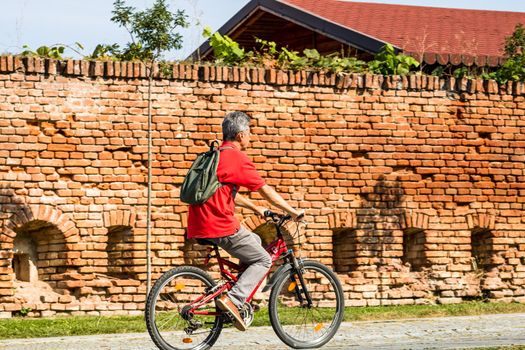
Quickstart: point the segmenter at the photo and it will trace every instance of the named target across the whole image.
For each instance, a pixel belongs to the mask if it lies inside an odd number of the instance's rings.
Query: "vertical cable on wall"
[[[150,290],[151,284],[151,200],[152,178],[152,127],[151,104],[151,88],[153,77],[154,64],[152,61],[150,68],[148,86],[148,176],[147,183],[148,181],[147,198],[147,231],[146,252],[147,254],[146,258],[147,268],[147,285],[146,294],[148,294]]]

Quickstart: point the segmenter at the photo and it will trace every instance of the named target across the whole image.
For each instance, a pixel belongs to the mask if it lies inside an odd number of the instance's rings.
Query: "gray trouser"
[[[249,265],[239,278],[234,287],[229,291],[228,295],[232,301],[240,308],[259,282],[269,270],[272,263],[271,258],[267,251],[262,247],[260,237],[254,233],[241,226],[237,233],[225,237],[209,239],[227,252],[232,256],[239,259],[241,264]]]

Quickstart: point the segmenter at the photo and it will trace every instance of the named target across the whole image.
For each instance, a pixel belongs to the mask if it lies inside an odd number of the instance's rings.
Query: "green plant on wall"
[[[278,61],[280,66],[286,69],[301,70],[308,66],[308,59],[303,56],[299,55],[298,51],[289,50],[283,47],[279,54]]]
[[[20,55],[55,59],[59,60],[63,59],[63,55],[67,47],[68,48],[78,53],[81,53],[78,51],[84,49],[83,45],[77,42],[74,47],[67,45],[61,44],[57,44],[49,46],[44,45],[39,47],[34,51],[27,45],[23,45],[24,50]]]
[[[254,64],[270,68],[276,67],[283,68],[286,63],[288,56],[281,56],[276,43],[272,41],[269,41],[258,38],[255,38],[257,44],[259,44],[259,49],[254,52],[250,52],[250,57]]]
[[[28,307],[22,307],[19,312],[20,316],[25,317],[32,311],[32,308]]]
[[[274,41],[269,41],[259,38],[255,38],[257,44],[259,44],[259,48],[254,51],[246,51],[239,46],[239,44],[230,38],[217,32],[213,33],[208,26],[204,31],[203,35],[209,39],[209,43],[213,50],[216,63],[232,65],[244,64],[268,68],[290,69],[294,70],[311,69],[328,71],[337,73],[346,72],[363,72],[366,68],[366,63],[354,57],[339,57],[336,53],[324,56],[314,49],[305,49],[302,54],[284,47],[279,48]]]
[[[238,43],[234,41],[226,35],[224,36],[217,32],[212,33],[211,27],[205,27],[203,32],[203,36],[209,39],[210,45],[213,49],[215,59],[217,63],[232,64],[237,64],[241,62],[247,58],[247,55],[243,49],[239,47]]]
[[[110,45],[108,44],[98,44],[90,55],[85,56],[84,58],[90,60],[115,60],[119,58],[121,54],[119,45],[115,43]]]
[[[23,45],[24,51],[20,55],[27,56],[35,56],[44,58],[61,59],[63,54],[65,50],[65,46],[53,46],[49,47],[44,45],[39,47],[34,51],[27,45]]]
[[[337,53],[333,53],[328,55],[322,55],[315,49],[306,49],[302,51],[304,55],[308,60],[308,65],[309,65],[320,70],[334,72],[334,73],[349,72],[363,72],[366,68],[366,62],[360,60],[355,57],[340,57]]]
[[[402,54],[396,54],[395,50],[391,44],[387,44],[375,55],[374,59],[368,63],[368,69],[373,73],[387,75],[407,75],[411,70],[411,69],[419,66],[419,62],[413,57]]]
[[[233,65],[246,64],[268,68],[290,69],[294,70],[311,69],[336,73],[364,72],[368,70],[374,73],[383,74],[398,74],[405,75],[409,73],[411,69],[416,67],[420,64],[412,57],[395,53],[394,48],[390,45],[385,46],[372,62],[367,63],[355,57],[340,57],[337,53],[322,55],[315,49],[304,49],[302,54],[284,47],[278,48],[275,42],[256,38],[256,43],[260,45],[258,50],[246,52],[239,44],[227,36],[224,36],[217,32],[213,33],[208,26],[202,34],[208,39],[213,50],[216,63]]]
[[[471,75],[469,71],[469,69],[470,68],[462,66],[464,67],[455,68],[452,74],[456,79],[460,79],[465,77],[470,79]]]

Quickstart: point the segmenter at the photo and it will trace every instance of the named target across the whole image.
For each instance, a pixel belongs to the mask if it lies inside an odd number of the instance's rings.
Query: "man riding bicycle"
[[[246,331],[246,326],[239,310],[244,304],[245,300],[268,271],[272,263],[270,255],[262,246],[260,237],[247,229],[241,226],[235,216],[235,205],[249,209],[263,216],[266,209],[257,205],[247,198],[237,193],[240,187],[260,193],[262,197],[278,208],[288,213],[296,220],[300,219],[305,213],[290,206],[273,188],[266,184],[247,155],[241,151],[246,150],[250,143],[250,118],[244,112],[231,112],[226,115],[222,123],[223,139],[217,172],[217,177],[221,185],[213,195],[204,203],[190,205],[188,219],[188,227],[187,231],[188,239],[195,238],[203,238],[216,244],[241,262],[244,266],[248,266],[232,289],[217,300],[217,306],[224,311],[230,312],[234,318],[233,326],[242,331]]]

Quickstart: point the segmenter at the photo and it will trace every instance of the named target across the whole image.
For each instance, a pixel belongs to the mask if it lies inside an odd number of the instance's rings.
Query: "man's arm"
[[[264,212],[266,208],[258,206],[256,204],[246,197],[237,193],[235,197],[235,204],[241,207],[249,209],[257,213],[261,216],[264,216]]]
[[[291,215],[294,220],[296,220],[304,215],[304,211],[299,211],[290,206],[270,185],[265,185],[258,190],[258,191],[263,197],[265,199],[272,204],[278,208],[286,212]]]

